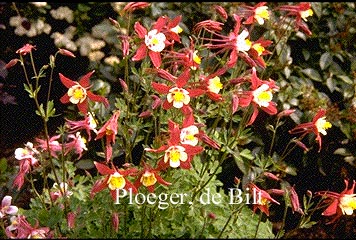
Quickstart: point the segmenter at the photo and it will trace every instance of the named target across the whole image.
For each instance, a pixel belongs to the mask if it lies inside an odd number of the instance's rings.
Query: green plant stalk
[[[258,232],[261,221],[262,220],[263,212],[261,211],[259,215],[259,219],[257,224],[255,233],[254,237],[256,240]]]

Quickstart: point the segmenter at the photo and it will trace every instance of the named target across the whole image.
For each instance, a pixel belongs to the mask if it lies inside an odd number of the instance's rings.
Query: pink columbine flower
[[[85,75],[77,82],[70,79],[64,76],[63,74],[59,73],[60,80],[68,89],[67,93],[60,98],[60,101],[65,104],[70,102],[77,105],[79,110],[83,115],[87,115],[88,109],[88,103],[89,105],[88,99],[97,102],[103,102],[106,107],[110,106],[108,100],[104,97],[95,94],[90,91],[90,78],[96,70],[93,70]]]
[[[19,164],[19,171],[14,180],[13,185],[18,187],[18,191],[21,188],[24,183],[25,175],[31,171],[31,167],[37,167],[39,166],[39,162],[35,155],[39,154],[38,150],[37,150],[33,147],[33,143],[29,142],[25,143],[25,148],[17,148],[15,151],[15,158],[20,161]]]
[[[19,49],[15,52],[23,56],[28,54],[29,53],[33,52],[32,51],[32,49],[36,50],[36,46],[30,44],[26,44],[21,48]]]
[[[166,181],[158,174],[160,170],[159,168],[153,168],[149,165],[146,163],[144,163],[144,167],[138,174],[137,180],[133,183],[137,189],[142,186],[146,187],[148,191],[152,193],[154,192],[156,183],[158,183],[167,186],[171,185],[171,183]]]
[[[117,195],[119,189],[124,189],[128,191],[132,190],[131,191],[136,194],[138,189],[129,181],[127,177],[134,175],[138,172],[136,168],[130,168],[125,170],[121,169],[118,169],[114,166],[113,168],[109,168],[107,165],[94,161],[95,166],[100,174],[106,176],[102,179],[99,179],[94,185],[92,189],[90,195],[92,199],[96,193],[108,188],[113,199],[115,202],[117,199]]]
[[[338,193],[330,191],[320,191],[315,194],[321,196],[326,196],[324,197],[328,198],[323,201],[329,203],[331,199],[331,204],[326,208],[322,214],[324,216],[334,216],[331,221],[326,224],[330,224],[334,222],[338,219],[343,215],[352,215],[354,210],[356,209],[356,195],[354,192],[356,181],[354,180],[352,185],[351,188],[348,188],[349,182],[347,179],[344,180],[345,184],[345,189],[340,193]]]
[[[18,211],[18,207],[13,205],[11,205],[12,197],[7,195],[2,199],[0,211],[0,219],[6,216],[7,215],[16,215]]]
[[[85,138],[81,136],[80,132],[76,132],[76,134],[69,134],[68,137],[69,142],[66,142],[65,145],[65,155],[69,153],[70,151],[74,150],[75,153],[78,154],[78,159],[80,159],[81,158],[84,151],[85,149],[86,151],[88,150],[86,146],[87,141],[86,140]]]
[[[110,145],[115,143],[115,138],[117,134],[118,128],[118,119],[120,115],[120,111],[116,110],[107,122],[98,130],[97,135],[95,139],[96,140],[103,138],[105,135],[106,143],[106,152],[105,150],[106,156],[106,160],[107,162],[111,159],[112,155],[112,145]]]
[[[62,144],[57,140],[61,138],[61,135],[55,135],[49,139],[49,148],[48,147],[47,140],[38,138],[35,139],[37,143],[37,147],[43,151],[48,151],[48,148],[51,156],[57,158],[57,153],[62,151]]]
[[[88,141],[92,140],[91,139],[91,131],[94,131],[92,132],[97,133],[96,127],[98,126],[94,117],[95,116],[94,113],[88,112],[88,114],[86,115],[84,120],[75,121],[67,119],[64,120],[66,120],[65,124],[69,131],[67,132],[72,133],[74,133],[80,130],[85,130],[88,136]]]
[[[298,125],[294,128],[289,131],[290,134],[296,134],[303,133],[303,136],[309,133],[314,133],[316,136],[316,140],[319,144],[319,150],[318,150],[320,153],[322,142],[321,135],[319,134],[325,135],[327,134],[326,130],[332,127],[332,124],[330,122],[326,121],[326,116],[325,118],[326,110],[324,109],[320,109],[314,117],[312,121],[311,122],[303,123]]]
[[[24,215],[20,215],[18,216],[14,216],[11,220],[11,225],[10,225],[5,229],[5,233],[7,237],[12,238],[23,239],[40,238],[44,239],[46,238],[50,238],[54,235],[50,232],[50,228],[46,227],[39,227],[39,223],[37,219],[36,222],[34,226],[33,226],[27,221],[25,216]]]
[[[259,79],[257,76],[255,67],[252,68],[251,85],[251,91],[245,91],[239,98],[239,105],[242,107],[246,107],[251,104],[253,108],[253,112],[251,117],[247,125],[251,125],[255,120],[259,112],[258,109],[260,108],[264,111],[270,115],[273,115],[277,113],[276,103],[272,101],[273,97],[273,92],[278,91],[278,86],[276,86],[274,81],[270,79],[269,81]]]

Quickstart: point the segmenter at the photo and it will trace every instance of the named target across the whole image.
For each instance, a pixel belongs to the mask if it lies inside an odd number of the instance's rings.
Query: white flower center
[[[180,166],[180,161],[181,161],[185,162],[188,158],[188,156],[186,152],[185,153],[185,148],[182,146],[170,146],[166,151],[165,153],[164,160],[165,163],[169,161],[171,167],[176,168]]]
[[[161,52],[165,47],[165,42],[166,38],[164,34],[162,33],[157,33],[157,31],[156,29],[152,29],[145,37],[145,43],[147,47],[151,50],[155,52]]]
[[[180,138],[182,144],[186,144],[190,145],[195,146],[198,144],[198,138],[194,136],[199,133],[199,132],[198,128],[194,125],[181,129]]]
[[[317,120],[315,124],[317,128],[318,132],[319,132],[324,135],[326,135],[327,134],[326,129],[333,127],[331,126],[333,125],[329,122],[325,120],[325,117],[322,117]]]
[[[171,103],[172,101],[175,108],[181,108],[185,103],[186,105],[190,102],[190,98],[189,93],[188,91],[182,88],[175,87],[171,89],[170,89],[168,94],[167,95],[167,101]]]
[[[86,89],[81,86],[82,85],[77,84],[68,89],[68,96],[71,98],[69,99],[71,103],[76,104],[81,103],[85,100],[87,95],[86,90]]]
[[[259,88],[253,91],[253,101],[259,105],[261,107],[268,107],[269,104],[272,100],[273,96],[271,90],[267,84],[262,84]]]

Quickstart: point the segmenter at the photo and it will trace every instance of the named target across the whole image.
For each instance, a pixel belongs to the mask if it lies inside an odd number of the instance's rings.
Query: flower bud
[[[17,64],[17,62],[20,60],[18,59],[12,59],[11,61],[10,59],[10,63],[9,61],[5,66],[6,69],[8,69],[12,67]]]
[[[59,53],[65,56],[71,57],[75,58],[76,57],[71,51],[64,49],[59,48]]]

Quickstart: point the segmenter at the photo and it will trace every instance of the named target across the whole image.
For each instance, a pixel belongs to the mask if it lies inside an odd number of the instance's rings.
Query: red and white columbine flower
[[[348,188],[349,182],[347,179],[344,180],[345,184],[345,189],[340,193],[338,193],[330,191],[320,191],[315,194],[321,196],[326,196],[325,202],[329,203],[331,199],[331,204],[326,208],[322,214],[322,215],[327,216],[334,216],[331,221],[326,224],[329,224],[334,222],[338,219],[343,215],[352,215],[354,210],[356,209],[356,193],[354,193],[355,185],[356,185],[356,181],[354,180],[352,185],[351,188]]]
[[[262,197],[260,198],[259,198],[257,203],[253,205],[253,210],[255,213],[257,209],[259,209],[263,212],[268,216],[269,216],[269,203],[274,203],[279,205],[280,203],[276,200],[270,196],[270,195],[267,191],[263,190],[258,187],[253,183],[251,183],[248,185],[251,193],[255,193],[256,195]]]
[[[220,49],[212,56],[222,53],[226,52],[230,52],[229,60],[226,67],[232,67],[236,64],[238,57],[241,57],[244,61],[250,65],[255,66],[255,62],[249,57],[248,52],[252,46],[252,42],[249,38],[249,32],[247,29],[243,29],[240,33],[241,19],[238,15],[234,14],[233,17],[236,22],[234,29],[228,36],[223,35],[218,32],[214,30],[210,30],[209,28],[204,25],[201,26],[207,31],[213,35],[212,37],[208,38],[201,38],[210,42],[203,45],[209,49]]]
[[[217,143],[207,135],[204,131],[199,129],[198,127],[200,127],[204,125],[202,124],[195,123],[195,118],[194,120],[193,112],[191,108],[188,108],[184,113],[185,116],[182,125],[180,132],[180,138],[181,144],[185,144],[195,146],[198,144],[199,140],[203,142],[216,149],[220,149],[220,147],[218,143]]]
[[[173,86],[169,86],[165,84],[161,83],[153,82],[151,84],[154,89],[159,93],[163,94],[167,94],[166,100],[163,103],[163,108],[167,110],[173,107],[184,110],[185,108],[189,106],[190,100],[192,98],[203,94],[204,90],[200,89],[196,89],[184,88],[190,78],[190,69],[186,69],[178,78],[172,75],[166,71],[161,69],[157,69],[158,75],[163,78],[168,80],[174,84]]]
[[[90,195],[92,199],[96,193],[108,188],[113,199],[115,202],[117,199],[117,195],[118,191],[116,190],[124,189],[128,191],[131,191],[136,194],[137,193],[137,189],[126,177],[134,175],[138,172],[136,168],[132,168],[124,170],[122,169],[118,169],[114,166],[113,168],[109,168],[107,165],[94,161],[94,165],[100,174],[105,176],[105,178],[97,180],[94,185],[92,189]]]
[[[303,136],[309,133],[314,133],[316,136],[316,141],[317,141],[319,145],[319,150],[318,150],[320,153],[322,142],[321,135],[319,134],[325,135],[327,134],[326,130],[332,127],[332,124],[330,122],[326,121],[326,116],[325,118],[326,110],[324,109],[320,109],[314,117],[311,122],[303,123],[298,125],[294,128],[289,131],[290,134],[296,134],[303,133],[302,137]]]
[[[268,114],[273,115],[277,113],[276,103],[272,101],[273,97],[273,92],[278,91],[278,86],[276,86],[274,81],[270,79],[269,81],[259,79],[257,76],[255,67],[253,67],[252,70],[251,82],[251,86],[250,91],[244,91],[244,93],[239,96],[239,105],[242,107],[246,107],[252,104],[253,110],[252,115],[247,125],[251,125],[255,120],[258,114],[258,109],[260,108]]]
[[[153,168],[147,164],[145,163],[144,162],[144,167],[138,175],[138,177],[134,184],[137,189],[141,186],[143,186],[147,188],[149,192],[154,192],[156,183],[159,183],[163,185],[167,186],[171,185],[171,183],[164,180],[158,173],[161,170],[158,168]]]
[[[220,93],[219,93],[223,88],[223,84],[222,84],[219,76],[225,73],[227,69],[228,68],[220,68],[215,72],[206,76],[200,76],[200,86],[206,93],[209,98],[215,101],[222,101],[223,99]]]
[[[153,26],[151,31],[149,31],[138,22],[134,23],[134,29],[138,36],[142,41],[135,54],[132,58],[133,61],[139,61],[145,58],[148,54],[153,64],[157,69],[162,65],[161,53],[166,46],[170,44],[166,38],[166,34],[162,33],[163,29],[166,25],[167,19],[164,17],[160,17]]]
[[[106,107],[110,106],[108,100],[104,97],[95,94],[90,91],[90,78],[96,70],[93,70],[85,75],[77,82],[70,79],[64,76],[63,74],[59,73],[60,80],[68,89],[67,93],[60,98],[61,103],[68,103],[70,102],[77,105],[80,112],[86,116],[88,111],[88,99],[97,102],[103,102]]]
[[[164,152],[164,155],[162,159],[159,163],[159,168],[162,169],[169,167],[176,168],[180,167],[184,169],[190,169],[191,165],[191,161],[194,155],[198,154],[203,151],[203,147],[199,146],[194,146],[187,144],[182,144],[180,137],[181,131],[179,126],[180,125],[170,120],[169,120],[168,124],[170,136],[169,140],[167,145],[164,145],[157,149],[145,148],[146,151],[153,152]]]
[[[277,7],[276,10],[288,11],[287,16],[296,16],[295,23],[295,30],[297,30],[301,29],[305,33],[310,36],[312,33],[309,29],[306,23],[307,21],[307,17],[311,16],[313,15],[313,11],[311,8],[311,3],[307,2],[303,2],[293,6],[291,5],[285,5]],[[304,22],[302,20],[306,21]]]
[[[256,22],[260,25],[263,25],[265,21],[265,20],[269,20],[270,12],[269,14],[268,8],[269,7],[265,6],[266,2],[261,2],[253,6],[248,6],[244,5],[240,7],[242,8],[238,10],[238,14],[247,19],[242,23],[247,24],[252,24]]]

